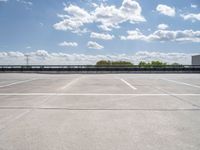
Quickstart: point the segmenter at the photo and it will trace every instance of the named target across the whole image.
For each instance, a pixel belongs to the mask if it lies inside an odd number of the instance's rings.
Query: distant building
[[[200,55],[194,55],[196,56],[192,56],[192,65],[200,65]]]

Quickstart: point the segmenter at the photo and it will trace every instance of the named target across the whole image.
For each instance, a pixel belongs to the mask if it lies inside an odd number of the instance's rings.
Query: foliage
[[[157,61],[152,61],[151,64],[152,67],[165,67],[167,64],[163,62]]]
[[[101,60],[97,62],[96,65],[97,66],[101,66],[110,67],[114,66],[117,67],[115,66],[124,67],[122,66],[129,67],[133,67],[134,65],[133,63],[126,61],[113,61],[105,60]],[[159,61],[154,61],[148,62],[143,61],[139,62],[138,66],[141,68],[154,68],[158,67],[158,68],[162,67],[166,67],[167,65],[167,63]],[[174,65],[181,65],[177,63],[173,63],[175,64],[171,64]]]
[[[107,60],[109,61],[103,60],[101,60],[97,62],[96,65],[97,66],[121,66],[119,67],[124,66],[133,66],[133,63],[125,61],[111,61]]]
[[[151,66],[151,64],[149,63],[147,63],[143,61],[141,61],[138,65],[140,66],[138,67],[150,68]]]
[[[111,65],[111,61],[101,60],[97,62],[96,65],[97,66],[107,66]]]
[[[173,63],[170,65],[175,66],[181,66],[181,64],[177,63]]]
[[[158,61],[152,61],[147,63],[143,61],[142,60],[139,64],[139,67],[145,68],[158,67],[164,67],[168,64]]]

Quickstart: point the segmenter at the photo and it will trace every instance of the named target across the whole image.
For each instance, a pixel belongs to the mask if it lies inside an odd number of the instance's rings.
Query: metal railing
[[[110,66],[106,66],[100,65],[102,66],[92,65],[0,65],[0,72],[46,72],[50,71],[61,72],[71,72],[75,73],[84,72],[128,72],[132,73],[130,72],[183,72],[200,73],[200,65],[177,65],[155,66],[140,66],[136,65],[130,66],[124,66],[120,65],[118,66],[114,65]]]

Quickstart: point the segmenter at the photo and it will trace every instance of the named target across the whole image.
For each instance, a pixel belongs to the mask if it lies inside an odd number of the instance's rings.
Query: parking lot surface
[[[134,150],[200,150],[200,74],[16,74],[12,74],[0,74],[0,150]]]

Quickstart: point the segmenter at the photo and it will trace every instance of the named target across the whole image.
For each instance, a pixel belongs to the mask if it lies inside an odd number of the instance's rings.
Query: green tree
[[[168,64],[158,61],[152,61],[151,63],[151,67],[164,67]]]
[[[111,61],[101,60],[97,62],[96,65],[97,66],[110,66],[111,65]]]
[[[112,64],[112,66],[133,66],[133,63],[125,61],[113,61]]]
[[[140,68],[141,67],[144,68],[157,67],[164,67],[168,64],[158,61],[152,61],[147,63],[147,62],[142,61],[138,64]]]
[[[140,69],[141,67],[144,68],[150,68],[151,66],[151,64],[149,63],[147,63],[143,61],[142,60],[139,64]]]
[[[111,61],[107,60],[109,61],[105,60],[101,60],[97,62],[96,65],[97,66],[113,66],[118,67],[116,66],[123,67],[129,67],[134,66],[134,64],[130,62],[126,61]]]

